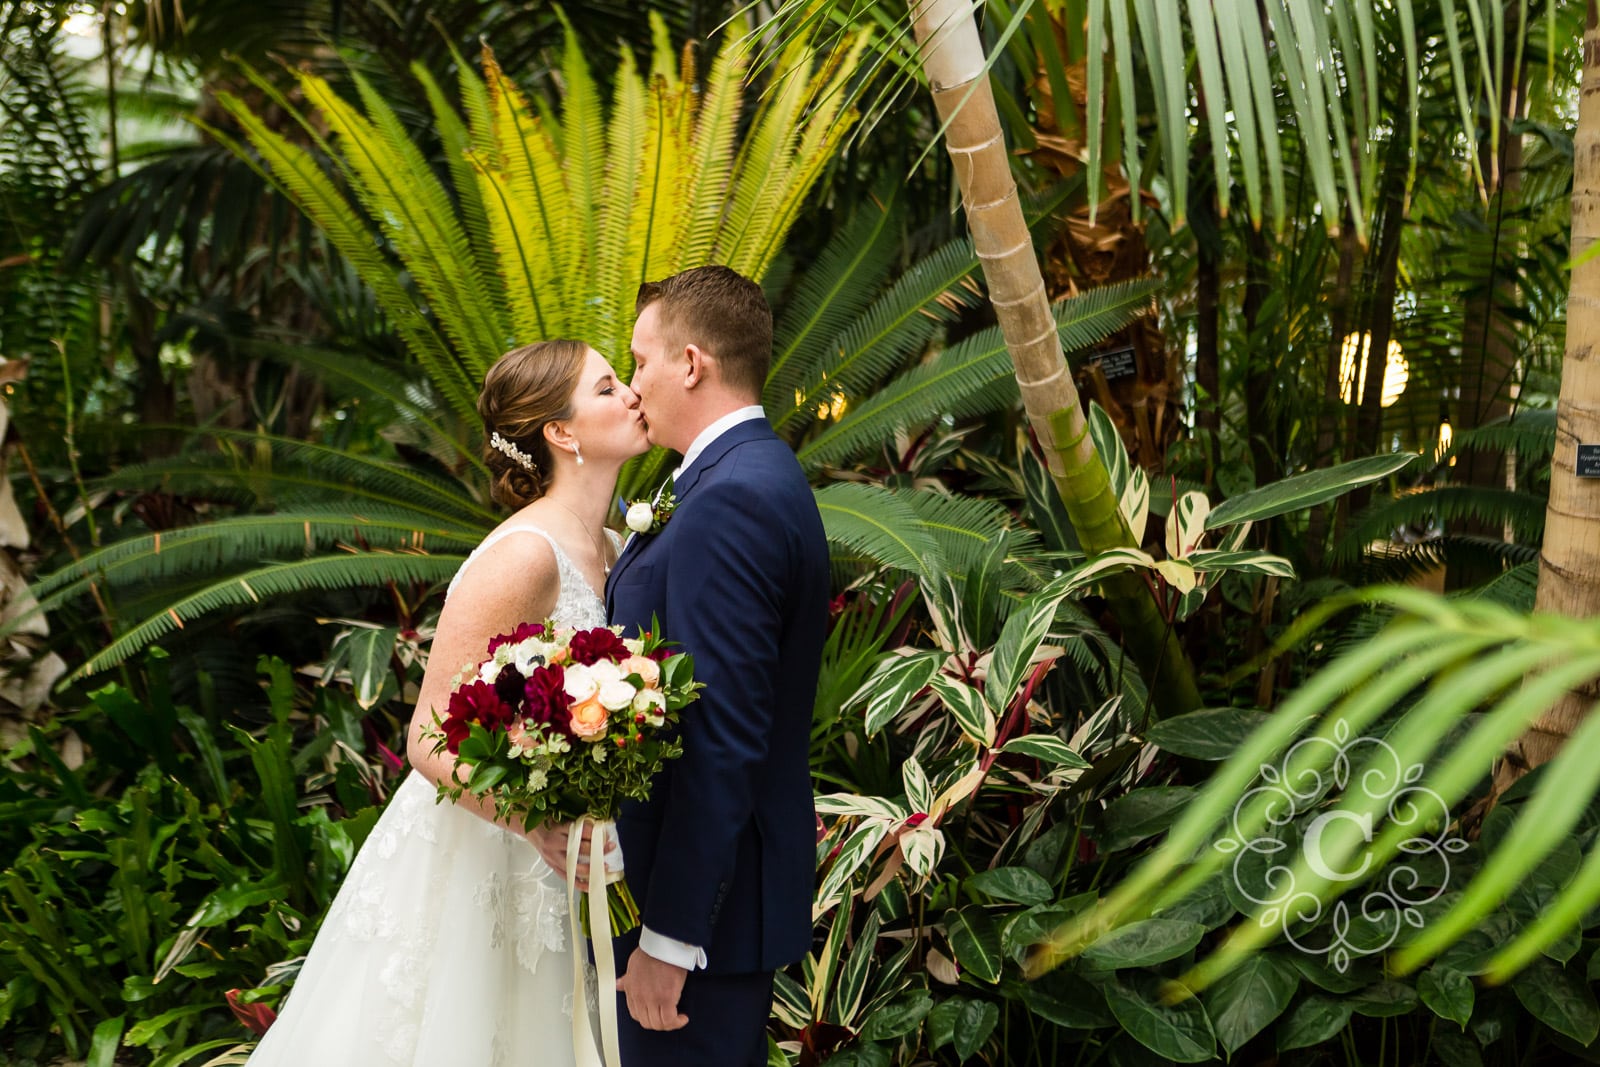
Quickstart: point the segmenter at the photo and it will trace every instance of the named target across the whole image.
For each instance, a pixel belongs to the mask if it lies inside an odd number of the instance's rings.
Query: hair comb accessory
[[[538,468],[533,458],[512,442],[503,437],[496,431],[491,434],[489,443],[492,447],[505,455],[529,473],[537,474]]]

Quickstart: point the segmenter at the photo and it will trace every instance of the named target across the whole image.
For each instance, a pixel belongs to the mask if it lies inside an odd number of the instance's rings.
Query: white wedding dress
[[[410,1065],[417,1067],[562,1067],[573,1063],[572,1014],[576,1008],[595,1018],[593,969],[585,1004],[575,1006],[566,886],[529,841],[448,802],[436,803],[436,787],[413,770],[400,785],[355,860],[319,931],[282,1011],[247,1061],[250,1067],[294,1067]],[[553,620],[562,627],[591,628],[606,623],[603,603],[553,537],[535,527],[517,526],[492,533],[460,567],[450,590],[480,551],[509,533],[530,532],[544,537],[555,551],[560,587]]]

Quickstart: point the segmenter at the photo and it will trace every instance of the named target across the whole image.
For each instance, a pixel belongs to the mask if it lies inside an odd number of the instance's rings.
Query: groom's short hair
[[[724,382],[759,399],[764,386],[771,358],[773,325],[771,309],[759,285],[726,266],[712,265],[687,270],[655,282],[641,284],[636,301],[636,315],[652,304],[658,305],[660,330],[675,345],[695,344],[718,361]]]

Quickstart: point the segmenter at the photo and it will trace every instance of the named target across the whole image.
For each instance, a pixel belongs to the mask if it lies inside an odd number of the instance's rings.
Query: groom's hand
[[[680,1029],[689,1023],[688,1017],[679,1012],[678,1005],[688,972],[682,968],[654,958],[640,948],[635,948],[629,959],[625,973],[617,982],[617,990],[626,993],[629,1013],[646,1030],[669,1031]]]

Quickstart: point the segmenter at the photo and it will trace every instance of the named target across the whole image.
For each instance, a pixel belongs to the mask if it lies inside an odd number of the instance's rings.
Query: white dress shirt
[[[702,969],[708,965],[705,948],[663,936],[646,926],[641,931],[640,948],[648,955],[661,961],[689,970]],[[671,474],[674,482],[682,476],[708,447],[729,430],[745,422],[765,417],[764,409],[759,405],[750,405],[724,415],[703,429],[692,442],[679,465]]]

